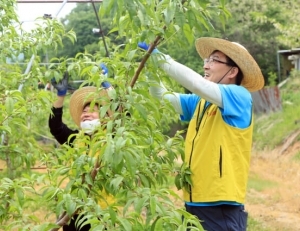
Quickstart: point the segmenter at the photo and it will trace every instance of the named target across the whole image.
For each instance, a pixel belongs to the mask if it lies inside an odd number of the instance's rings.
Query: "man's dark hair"
[[[241,83],[243,79],[243,74],[241,70],[235,62],[229,57],[225,55],[226,57],[226,62],[229,64],[227,64],[228,66],[237,67],[238,69],[238,73],[236,79],[236,83],[237,85],[241,85]]]

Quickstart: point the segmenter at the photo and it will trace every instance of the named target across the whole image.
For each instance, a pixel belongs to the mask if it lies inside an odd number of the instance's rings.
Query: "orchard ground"
[[[257,231],[299,231],[300,229],[300,141],[295,142],[297,136],[294,132],[286,141],[283,145],[271,151],[253,151],[252,156],[250,170],[249,183],[245,206],[251,218],[252,218],[259,223]],[[182,201],[175,201],[176,205],[179,207],[183,206]],[[4,163],[0,161],[0,168],[4,168]],[[182,191],[173,190],[181,195]],[[43,216],[43,213],[35,215]],[[41,172],[45,170],[37,170]]]
[[[271,151],[262,152],[254,152],[252,155],[252,159],[250,169],[250,178],[261,179],[271,183],[261,191],[253,189],[249,184],[246,202],[246,207],[251,217],[260,222],[265,227],[269,228],[270,231],[300,231],[300,141],[295,142],[298,136],[299,132],[295,132],[287,138],[285,143],[281,146]]]

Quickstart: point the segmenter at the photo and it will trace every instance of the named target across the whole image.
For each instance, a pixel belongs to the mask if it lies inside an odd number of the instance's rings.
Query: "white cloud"
[[[28,29],[32,29],[37,22],[36,19],[39,17],[43,17],[44,14],[51,14],[53,18],[57,16],[57,18],[61,18],[66,16],[66,15],[70,13],[73,8],[76,7],[76,3],[67,3],[63,5],[62,3],[18,3],[17,5],[16,12],[19,18],[19,22],[23,22],[23,28],[27,30]]]

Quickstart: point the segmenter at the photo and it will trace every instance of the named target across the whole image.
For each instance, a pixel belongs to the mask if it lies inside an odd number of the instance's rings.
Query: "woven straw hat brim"
[[[83,87],[75,91],[72,95],[70,99],[70,107],[69,105],[70,114],[73,120],[78,127],[80,127],[80,119],[83,109],[86,104],[91,102],[94,100],[101,104],[105,104],[106,103],[108,99],[108,95],[106,90],[102,89],[100,91],[95,87],[89,86],[87,87]],[[98,101],[101,100],[100,102]]]
[[[202,59],[209,58],[213,51],[217,50],[220,51],[230,58],[235,62],[242,72],[244,77],[243,78],[241,85],[248,89],[251,92],[259,90],[263,88],[264,84],[264,78],[260,68],[254,59],[246,49],[240,45],[223,39],[208,37],[203,37],[196,40],[195,45],[198,53]]]

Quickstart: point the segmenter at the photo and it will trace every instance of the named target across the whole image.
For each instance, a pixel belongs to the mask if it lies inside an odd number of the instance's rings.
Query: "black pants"
[[[69,225],[64,225],[63,227],[63,231],[89,231],[91,227],[89,224],[84,226],[80,228],[78,227],[76,228],[75,224],[76,220],[78,217],[77,213],[76,215],[73,216],[71,220]]]
[[[193,206],[185,205],[187,212],[188,212],[198,217],[201,222],[202,227],[207,231],[246,231],[248,213],[244,210],[244,206],[227,205],[209,206]]]

